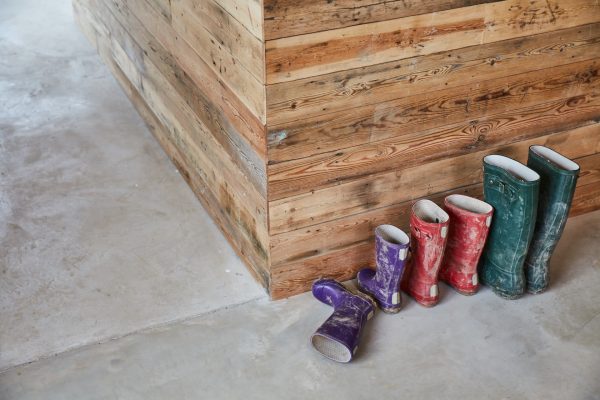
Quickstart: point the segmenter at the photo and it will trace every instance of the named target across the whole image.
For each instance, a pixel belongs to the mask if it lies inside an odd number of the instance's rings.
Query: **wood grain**
[[[265,36],[267,40],[299,35],[357,25],[441,11],[497,1],[500,0],[365,0],[361,1],[351,0],[264,0],[264,26]]]
[[[172,14],[172,25],[176,32],[199,54],[210,54],[212,60],[234,59],[230,65],[223,63],[221,68],[241,68],[240,74],[244,75],[248,71],[259,83],[264,84],[265,78],[264,43],[252,34],[238,21],[212,0],[204,0],[200,2],[193,0],[171,0]]]
[[[248,136],[241,133],[231,124],[219,104],[214,104],[213,100],[221,100],[212,98],[200,88],[193,84],[190,78],[178,65],[171,55],[159,43],[155,41],[138,21],[134,17],[117,19],[114,15],[119,15],[116,10],[112,11],[98,0],[91,0],[93,11],[99,19],[103,19],[111,28],[111,38],[119,43],[114,49],[125,48],[126,56],[132,60],[131,66],[150,79],[155,75],[164,77],[187,103],[194,113],[194,117],[200,121],[227,152],[230,160],[241,170],[262,196],[266,198],[266,156],[263,150],[256,146],[256,142],[249,140]],[[136,32],[138,40],[134,40],[118,21],[126,21],[132,31]]]
[[[316,76],[332,72],[361,67],[476,45],[484,44],[597,22],[600,18],[600,6],[596,0],[571,0],[567,2],[554,0],[508,0],[504,1],[373,23],[266,41],[267,84],[270,84]]]
[[[269,202],[270,230],[271,236],[360,213],[376,208],[380,208],[442,192],[451,187],[462,187],[478,183],[481,179],[480,174],[481,161],[485,155],[492,153],[501,153],[514,158],[526,159],[529,146],[536,144],[542,144],[553,148],[571,158],[582,157],[600,152],[600,124],[591,124],[567,132],[531,139],[508,145],[502,145],[424,164],[418,164],[412,167],[406,167],[359,179],[304,194],[275,201]]]
[[[256,37],[262,40],[263,38],[263,11],[262,0],[215,0],[215,2],[221,6],[225,10],[237,20],[249,31]]]
[[[388,101],[469,84],[475,85],[483,81],[562,65],[597,58],[600,53],[600,23],[588,25],[489,44],[468,47],[426,56],[422,56],[356,69],[267,86],[267,117],[270,128],[287,129],[291,121],[302,121],[313,116],[322,115],[324,120],[331,117],[323,115],[337,111],[361,112],[350,108],[370,106],[370,110]]]
[[[385,171],[414,165],[447,157],[452,157],[504,143],[506,144],[550,133],[560,128],[566,129],[575,127],[597,118],[600,110],[600,93],[593,92],[588,95],[571,97],[520,109],[514,109],[507,112],[434,129],[416,132],[398,137],[338,151],[334,151],[268,166],[269,192],[269,201],[275,200],[339,184],[345,180],[354,179]]]
[[[511,110],[517,107],[525,107],[569,96],[583,95],[598,89],[600,77],[600,59],[596,59],[484,81],[479,81],[472,84],[434,91],[428,91],[396,100],[296,121],[287,124],[270,127],[268,135],[269,159],[271,163],[276,163],[311,156],[330,151],[338,151],[348,148],[408,134],[470,119],[474,119]]]
[[[113,5],[111,7],[138,19],[142,24],[159,43],[170,52],[180,65],[192,78],[197,85],[208,84],[216,86],[225,86],[227,91],[235,94],[235,98],[227,98],[232,103],[240,102],[235,108],[240,109],[242,105],[248,108],[262,123],[266,122],[265,109],[265,86],[251,75],[235,65],[235,60],[230,56],[223,55],[222,57],[205,49],[206,53],[199,54],[184,40],[180,40],[179,35],[163,16],[151,7],[150,8],[145,0],[105,0]]]
[[[545,144],[578,161],[582,168],[572,215],[600,208],[600,3],[594,0],[229,0],[74,0],[76,17],[84,31],[182,175],[254,276],[270,290],[272,298],[286,297],[309,289],[313,279],[325,276],[343,280],[353,278],[358,268],[373,264],[373,229],[384,222],[407,228],[411,203],[424,196],[439,202],[451,192],[481,197],[481,159],[489,153],[500,153],[524,161],[531,144]]]

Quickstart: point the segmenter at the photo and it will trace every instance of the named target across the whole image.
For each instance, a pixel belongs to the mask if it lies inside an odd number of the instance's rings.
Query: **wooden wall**
[[[547,144],[581,162],[584,171],[577,194],[576,213],[599,207],[600,129],[594,120],[600,118],[600,6],[596,0],[416,1],[321,1],[265,0],[268,172],[272,294],[276,299],[308,289],[311,281],[322,275],[349,280],[361,266],[372,264],[373,229],[380,223],[395,223],[406,229],[411,202],[424,196],[441,201],[447,193],[460,192],[481,196],[481,158],[494,151],[525,161],[529,144]]]
[[[600,3],[596,0],[127,0],[73,0],[79,22],[167,152],[240,255],[275,299],[306,291],[314,279],[325,276],[348,280],[362,267],[373,263],[372,234],[378,223],[393,223],[407,229],[410,204],[424,196],[440,202],[447,193],[465,193],[481,197],[481,158],[494,151],[525,161],[530,144],[545,144],[577,160],[583,168],[572,214],[600,209]]]

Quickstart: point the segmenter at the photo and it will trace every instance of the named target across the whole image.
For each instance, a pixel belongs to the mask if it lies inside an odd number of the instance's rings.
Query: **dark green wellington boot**
[[[549,148],[541,146],[532,146],[529,150],[528,166],[540,175],[540,189],[536,224],[531,244],[525,262],[525,269],[528,292],[535,294],[543,292],[549,285],[549,260],[562,234],[570,209],[579,173],[579,165]]]
[[[483,184],[485,201],[494,207],[494,217],[492,221],[488,238],[479,266],[479,275],[483,283],[491,287],[494,292],[505,299],[514,299],[519,297],[525,292],[525,282],[524,263],[528,248],[534,231],[538,200],[540,177],[537,173],[519,162],[501,155],[489,155],[484,158],[484,179]]]

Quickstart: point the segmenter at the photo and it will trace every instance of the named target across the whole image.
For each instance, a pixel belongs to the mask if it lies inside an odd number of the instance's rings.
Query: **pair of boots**
[[[411,239],[399,229],[389,225],[380,226],[375,230],[376,242],[376,269],[364,269],[359,272],[357,277],[359,288],[374,298],[383,312],[396,313],[400,311],[401,305],[400,288],[422,305],[429,307],[434,306],[439,301],[438,278],[442,279],[462,294],[474,294],[479,286],[477,271],[477,264],[486,240],[494,208],[484,202],[464,195],[452,195],[445,198],[444,210],[429,200],[420,200],[413,204],[410,221]],[[412,255],[411,260],[406,261],[409,247]]]
[[[479,269],[483,283],[491,287],[494,292],[503,298],[512,299],[520,297],[526,290],[532,294],[541,293],[549,286],[549,260],[564,229],[571,205],[579,172],[579,165],[549,148],[542,146],[532,146],[529,150],[527,166],[507,157],[496,155],[489,155],[484,158],[484,198],[495,208],[495,216],[490,230],[489,239],[484,251]]]

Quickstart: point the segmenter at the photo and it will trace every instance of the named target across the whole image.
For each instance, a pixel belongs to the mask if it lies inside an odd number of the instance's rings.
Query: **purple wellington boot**
[[[357,278],[359,289],[363,292],[373,297],[381,309],[387,313],[396,313],[400,311],[401,306],[400,283],[408,253],[409,245],[409,238],[407,234],[397,227],[390,225],[380,225],[375,230],[375,238],[376,270],[366,268],[359,271]]]
[[[347,363],[351,361],[357,350],[362,330],[367,321],[373,316],[376,307],[373,301],[365,296],[353,294],[341,284],[332,279],[319,279],[313,283],[312,290],[313,296],[320,301],[333,307],[334,312],[317,330],[311,337],[311,342],[314,348],[326,357],[334,361]]]

